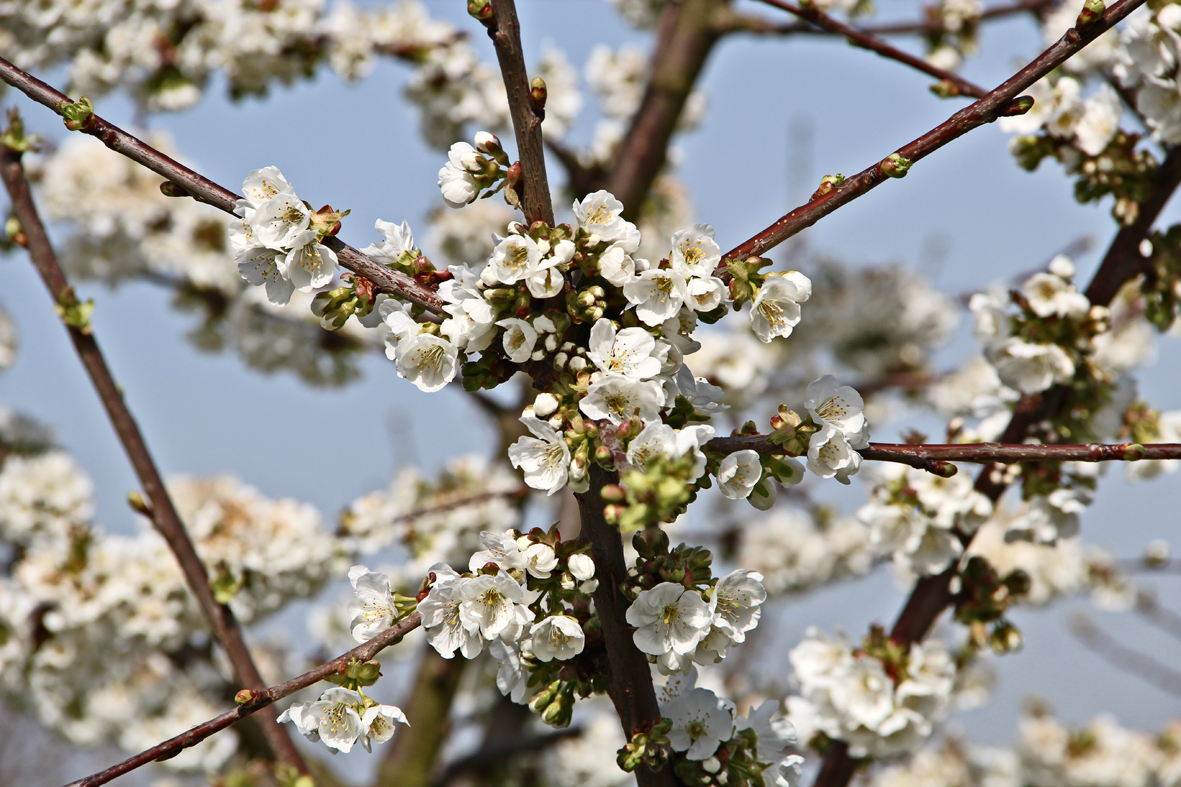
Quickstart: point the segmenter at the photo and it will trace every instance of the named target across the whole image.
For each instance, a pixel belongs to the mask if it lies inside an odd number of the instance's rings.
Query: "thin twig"
[[[173,553],[208,625],[227,656],[241,685],[255,691],[266,687],[255,664],[240,627],[230,608],[218,602],[210,585],[207,572],[182,522],[136,422],[88,325],[65,325],[74,347],[150,502],[150,519]],[[56,304],[67,304],[74,296],[38,214],[24,173],[20,152],[5,148],[0,159],[0,175],[12,201],[12,207],[26,236],[29,254]],[[284,729],[272,724],[263,724],[263,731],[276,756],[307,774],[306,765]]]
[[[1160,605],[1159,601],[1152,594],[1139,590],[1133,610],[1152,625],[1177,640],[1181,640],[1181,614]]]
[[[956,113],[944,123],[897,150],[897,154],[913,164],[968,132],[1002,116],[1021,93],[1141,5],[1145,0],[1119,0],[1108,9],[1103,18],[1081,33],[1073,27],[1058,41],[1011,78],[979,100]],[[762,254],[815,223],[844,205],[867,193],[888,178],[879,162],[843,182],[828,193],[813,198],[806,204],[795,209],[764,230],[740,244],[724,255],[723,267],[726,259],[744,259]]]
[[[496,53],[506,91],[520,159],[522,191],[521,206],[528,224],[540,220],[553,226],[554,218],[544,156],[544,147],[541,126],[544,113],[535,110],[531,96],[531,87],[523,56],[519,22],[514,0],[492,0],[493,16],[485,22]]]
[[[1080,642],[1113,667],[1140,678],[1155,687],[1173,695],[1181,697],[1181,673],[1150,656],[1127,647],[1080,614],[1071,621],[1070,631]]]
[[[746,32],[765,35],[789,35],[794,34],[835,35],[832,31],[814,27],[806,23],[777,24],[758,17],[736,14],[726,32]],[[934,35],[949,32],[938,15],[925,20],[916,22],[898,22],[864,26],[857,28],[860,32],[872,35]],[[1055,4],[1057,0],[1023,0],[1016,3],[995,6],[982,11],[978,19],[985,21],[1028,11],[1037,13]]]
[[[856,46],[870,50],[886,58],[897,61],[952,85],[958,94],[982,99],[988,91],[952,72],[938,68],[925,60],[904,51],[872,35],[837,20],[813,5],[802,7],[784,0],[759,0],[764,3],[788,12],[832,33],[844,36]]]
[[[947,476],[946,464],[953,461],[1009,464],[1013,463],[1074,461],[1089,462],[1181,459],[1181,444],[1166,443],[1154,444],[1091,444],[1045,445],[987,443],[951,444],[900,444],[870,443],[868,448],[858,450],[865,460],[901,463]],[[728,454],[741,450],[754,450],[764,455],[783,454],[782,448],[770,442],[767,435],[744,435],[730,437],[714,438],[708,445]]]
[[[238,195],[195,172],[95,114],[83,131],[100,140],[109,148],[147,167],[185,191],[189,196],[233,215]],[[435,315],[442,314],[443,302],[436,293],[408,276],[378,263],[334,237],[326,237],[322,243],[334,251],[343,267],[370,280],[379,291],[395,295],[418,305]],[[18,89],[34,101],[62,114],[62,105],[72,103],[70,98],[0,57],[0,79]]]
[[[105,770],[71,783],[65,787],[97,787],[153,761],[171,757],[281,699],[337,673],[353,661],[367,661],[372,659],[382,650],[398,642],[408,633],[421,625],[421,617],[416,611],[393,626],[381,632],[364,644],[298,677],[255,693],[251,701],[216,717]]]

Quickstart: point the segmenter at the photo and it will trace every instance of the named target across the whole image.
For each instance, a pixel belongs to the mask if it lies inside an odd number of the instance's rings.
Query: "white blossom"
[[[362,730],[361,741],[366,751],[370,751],[373,743],[384,743],[391,739],[395,731],[394,723],[401,723],[409,726],[409,722],[402,710],[395,706],[378,704],[367,708],[361,718],[361,726]]]
[[[725,497],[732,499],[745,499],[750,497],[752,491],[763,475],[758,453],[752,450],[742,450],[728,455],[721,461],[717,474],[719,489]]]
[[[460,603],[459,614],[465,628],[469,631],[478,631],[485,640],[491,640],[497,637],[517,619],[516,606],[522,600],[522,587],[509,575],[502,571],[495,576],[481,575],[464,581],[459,589]]]
[[[811,281],[797,270],[781,274],[777,273],[769,274],[753,301],[750,316],[752,327],[757,337],[764,343],[769,343],[774,337],[788,337],[801,318],[800,303],[808,300],[811,295]]]
[[[690,653],[695,649],[698,643],[709,631],[712,617],[708,606],[699,593],[685,589],[682,585],[668,582],[663,582],[648,590],[641,591],[629,608],[625,616],[628,623],[637,628],[632,637],[636,647],[642,652],[658,656],[671,651],[683,655]]]
[[[512,362],[519,363],[525,363],[530,359],[537,341],[538,335],[534,327],[524,320],[515,318],[509,318],[495,323],[504,329],[502,340],[505,353]]]
[[[352,619],[351,630],[353,637],[359,642],[366,642],[374,637],[377,633],[391,626],[397,614],[395,609],[388,575],[378,572],[371,572],[367,567],[359,565],[351,568],[349,572],[350,581],[355,591],[354,597],[348,605],[348,613]]]
[[[863,458],[852,447],[844,434],[832,427],[825,427],[812,434],[809,444],[807,468],[821,478],[835,478],[844,485],[849,483],[849,477],[859,470]]]
[[[531,415],[523,415],[521,420],[535,437],[520,437],[508,450],[509,459],[513,466],[524,471],[526,484],[533,488],[546,490],[551,495],[566,485],[569,475],[570,451],[562,437],[550,425]]]
[[[574,202],[573,210],[580,228],[606,242],[616,244],[628,254],[636,252],[641,236],[635,226],[622,218],[623,204],[609,192],[600,190]]]
[[[473,147],[465,142],[454,142],[448,153],[448,163],[438,172],[438,184],[445,202],[452,208],[460,208],[474,201],[478,197],[480,188],[473,173],[479,173],[478,155]]]
[[[863,399],[857,391],[850,386],[839,386],[835,377],[831,375],[825,375],[807,386],[805,401],[805,407],[818,426],[835,429],[844,435],[853,448],[864,448],[869,444],[863,434],[866,424]]]
[[[568,558],[567,563],[571,575],[578,581],[586,581],[592,579],[595,573],[595,566],[592,558],[588,555],[584,553],[575,553]]]
[[[711,277],[721,260],[721,250],[715,240],[713,227],[707,224],[696,224],[691,229],[678,232],[672,236],[672,251],[670,259],[673,269],[690,277]]]
[[[314,740],[318,737],[327,747],[348,753],[362,733],[361,717],[356,710],[363,700],[357,692],[341,688],[326,690],[317,701],[291,707],[278,718],[279,722],[292,721],[304,735]]]
[[[530,632],[533,653],[536,659],[542,662],[554,660],[564,661],[572,658],[582,652],[585,644],[585,636],[579,623],[572,617],[564,615],[548,617],[533,625]]]
[[[661,369],[661,362],[654,354],[656,350],[656,339],[647,331],[641,328],[627,328],[617,331],[614,323],[606,318],[599,318],[592,327],[586,356],[604,373],[620,375],[635,380],[645,380],[657,376]]]
[[[687,759],[701,761],[713,755],[721,743],[730,739],[734,732],[734,720],[733,711],[729,704],[707,689],[698,687],[680,695],[661,707],[661,714],[673,722],[668,738],[674,751],[684,751]]]
[[[610,373],[589,386],[586,397],[581,400],[579,408],[585,415],[595,420],[606,419],[617,425],[634,415],[645,421],[652,421],[658,418],[664,402],[664,397],[661,387],[653,381],[640,381]]]
[[[421,390],[428,393],[438,391],[454,378],[458,368],[458,349],[446,339],[431,334],[423,333],[398,343],[396,355],[396,367],[399,375],[413,383]]]
[[[635,305],[637,315],[644,324],[653,326],[660,325],[678,314],[688,295],[686,277],[679,272],[663,269],[643,271],[623,286],[624,295],[630,303]]]
[[[1011,337],[1000,346],[991,357],[1002,383],[1026,394],[1038,393],[1047,389],[1053,384],[1069,382],[1075,375],[1075,365],[1069,355],[1057,344],[1031,343],[1017,337]]]
[[[461,578],[443,564],[438,564],[431,569],[437,577],[427,596],[418,606],[427,640],[443,658],[450,659],[458,649],[465,658],[472,659],[482,651],[484,641],[477,629],[468,629],[461,614],[463,585],[469,580]]]
[[[325,286],[330,282],[335,274],[337,259],[335,252],[320,243],[317,234],[314,230],[308,230],[294,237],[291,250],[287,254],[284,261],[284,269],[293,287],[301,291],[306,292]]]
[[[757,626],[761,613],[761,606],[768,596],[762,583],[763,577],[759,572],[747,569],[738,569],[719,580],[714,589],[711,599],[714,610],[712,625],[724,631],[735,643],[745,642],[745,633]]]

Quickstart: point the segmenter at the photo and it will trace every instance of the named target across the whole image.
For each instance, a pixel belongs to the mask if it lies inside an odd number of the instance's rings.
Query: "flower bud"
[[[557,410],[559,403],[558,399],[549,393],[541,393],[536,398],[533,407],[535,415],[541,418],[545,418],[552,414]]]
[[[530,88],[530,98],[532,106],[536,113],[543,113],[546,105],[548,94],[546,83],[541,77],[536,77],[531,81]]]
[[[892,153],[879,164],[879,169],[883,174],[893,178],[902,178],[907,174],[913,162],[896,153]]]
[[[159,186],[161,193],[169,197],[186,197],[190,196],[187,191],[183,189],[180,185],[172,181],[164,181]]]
[[[845,178],[839,173],[835,175],[826,175],[822,178],[819,186],[810,199],[816,199],[829,193],[842,183]]]
[[[604,485],[600,493],[603,500],[610,503],[622,503],[626,498],[626,492],[622,487],[616,484]]]
[[[1002,117],[1010,117],[1024,115],[1034,106],[1035,101],[1031,96],[1023,95],[1012,100],[1007,106],[1003,108],[999,114]]]
[[[569,557],[567,563],[571,574],[577,579],[581,581],[589,580],[593,578],[595,571],[595,566],[592,558],[588,555],[584,553],[575,553]]]
[[[127,497],[128,503],[133,510],[149,518],[153,518],[153,511],[148,503],[138,491],[130,491]]]
[[[1086,0],[1075,24],[1076,29],[1081,32],[1085,31],[1091,27],[1103,17],[1106,10],[1105,4],[1103,0]]]

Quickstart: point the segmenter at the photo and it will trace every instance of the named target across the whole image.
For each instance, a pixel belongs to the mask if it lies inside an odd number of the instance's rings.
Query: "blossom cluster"
[[[718,696],[708,688],[694,686],[696,675],[671,690],[666,690],[660,704],[662,717],[671,722],[667,735],[670,749],[683,753],[684,760],[675,764],[675,772],[685,782],[710,786],[744,782],[757,775],[767,787],[797,787],[801,774],[802,756],[784,750],[797,744],[795,728],[786,718],[773,718],[781,708],[777,700],[767,700],[744,716],[736,714],[734,703]]]
[[[395,706],[379,704],[361,692],[343,688],[333,688],[325,691],[316,701],[293,704],[279,716],[278,722],[290,722],[309,740],[323,742],[330,750],[348,753],[357,742],[370,752],[374,743],[383,743],[391,739],[395,731],[395,722],[410,725],[403,712]]]
[[[970,476],[959,474],[946,478],[898,464],[883,463],[875,467],[869,501],[858,510],[857,517],[868,527],[871,542],[878,553],[892,558],[896,565],[907,573],[920,576],[939,574],[958,560],[963,552],[962,537],[971,534],[992,515],[992,501],[975,490]]]
[[[662,674],[687,673],[694,663],[705,665],[722,661],[731,646],[745,641],[746,633],[757,626],[767,593],[762,584],[762,575],[750,569],[739,569],[718,580],[703,593],[694,587],[686,587],[684,583],[662,582],[649,589],[639,591],[626,613],[626,621],[634,628],[633,641],[640,651],[651,656]]]
[[[584,669],[573,679],[561,672],[561,663],[569,662],[583,652],[587,639],[584,629],[590,619],[587,597],[597,588],[594,563],[581,543],[560,541],[554,531],[546,535],[539,530],[523,535],[514,529],[500,533],[484,531],[480,537],[485,549],[470,556],[468,573],[460,574],[443,562],[428,568],[429,589],[417,604],[428,643],[444,658],[453,658],[456,652],[471,660],[487,647],[499,663],[497,684],[502,693],[519,703],[527,702],[548,723],[561,727],[569,723],[575,693],[585,697],[594,690],[602,691],[601,676]],[[349,573],[356,593],[349,607],[354,638],[363,643],[404,615],[415,601],[393,594],[389,576],[357,565]]]
[[[230,678],[227,664],[197,657],[208,641],[207,628],[167,545],[153,530],[143,527],[133,535],[110,535],[95,526],[92,482],[63,451],[53,450],[35,456],[8,455],[0,469],[0,538],[20,547],[0,585],[0,689],[7,703],[24,708],[77,746],[110,742],[130,751],[141,751],[218,713]],[[335,570],[336,551],[315,510],[291,500],[271,501],[234,480],[173,479],[169,488],[208,570],[217,595],[243,620],[258,619],[294,598],[312,595]],[[238,748],[235,735],[208,738],[168,763],[173,768],[215,770],[224,766]],[[267,647],[255,648],[265,673],[273,676],[277,665]],[[184,651],[186,658],[168,658]]]
[[[335,274],[337,261],[335,252],[320,243],[323,238],[335,232],[343,215],[328,207],[314,212],[309,204],[299,199],[293,188],[275,166],[251,171],[243,183],[244,198],[237,200],[235,212],[240,218],[230,223],[230,239],[239,273],[252,285],[264,285],[269,301],[279,305],[287,304],[294,290],[309,292],[327,285]]]
[[[865,647],[855,649],[843,640],[834,640],[813,628],[789,654],[800,694],[787,697],[789,715],[804,741],[811,741],[819,734],[848,743],[852,757],[885,757],[914,751],[928,738],[950,710],[956,671],[955,660],[939,640],[913,644],[905,651],[888,643],[883,635],[868,637]]]

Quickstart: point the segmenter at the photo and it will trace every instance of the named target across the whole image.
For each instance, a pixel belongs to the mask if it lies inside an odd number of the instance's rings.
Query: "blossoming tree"
[[[530,67],[513,0],[469,0],[467,28],[433,19],[413,0],[371,9],[320,0],[56,2],[0,2],[0,78],[79,132],[46,147],[32,131],[45,117],[9,112],[0,172],[10,198],[5,249],[35,265],[142,487],[127,499],[144,524],[136,535],[109,535],[96,526],[91,481],[43,425],[0,408],[0,689],[5,700],[76,744],[114,743],[132,756],[75,784],[100,785],[155,761],[231,784],[338,784],[345,778],[318,755],[363,749],[381,757],[375,784],[792,785],[844,787],[860,772],[879,784],[1179,784],[1181,727],[1150,737],[1102,719],[1071,733],[1042,709],[1027,714],[1016,750],[984,750],[945,734],[949,716],[978,698],[987,655],[1019,651],[1023,640],[1009,610],[1089,590],[1107,607],[1132,606],[1176,635],[1176,620],[1127,576],[1172,566],[1162,543],[1130,563],[1080,548],[1080,523],[1110,460],[1141,481],[1175,469],[1181,418],[1139,399],[1132,373],[1177,318],[1181,232],[1159,220],[1181,177],[1181,4],[1146,0],[1029,1],[989,8],[970,0],[942,0],[918,23],[867,24],[870,3],[612,0],[629,24],[654,31],[652,53],[595,48],[586,71],[602,117],[589,146],[567,142],[582,105],[575,69],[552,46]],[[388,373],[429,394],[458,387],[492,418],[500,443],[492,457],[458,456],[435,477],[414,468],[345,507],[333,532],[307,503],[271,499],[231,477],[163,479],[101,349],[90,312],[70,282],[135,278],[161,283],[205,317],[197,341],[235,349],[249,367],[290,370],[312,385],[345,385],[360,351],[385,351]],[[851,177],[825,175],[807,201],[727,251],[722,228],[692,222],[669,145],[702,115],[698,84],[710,52],[737,33],[791,39],[806,33],[835,35],[934,79],[933,93],[958,105],[950,118]],[[1116,234],[1086,287],[1065,253],[1012,284],[965,295],[980,349],[951,371],[935,374],[930,355],[950,335],[956,304],[906,268],[850,269],[779,245],[932,155],[955,156],[955,140],[993,121],[1012,134],[1011,151],[1022,168],[1057,159],[1083,202],[1109,199]],[[360,250],[343,242],[350,212],[306,202],[279,168],[260,161],[235,194],[177,161],[164,138],[140,138],[104,119],[91,98],[123,90],[146,116],[191,107],[217,78],[238,98],[310,77],[324,64],[351,81],[366,76],[379,58],[397,58],[413,69],[405,92],[442,164],[427,243],[405,221],[376,221],[379,240]],[[910,590],[897,619],[853,637],[824,624],[791,634],[779,684],[745,681],[739,655],[770,622],[767,601],[862,576],[889,562]],[[1045,35],[1045,50],[990,91],[956,73],[989,20],[1029,14]],[[249,626],[347,577],[353,592],[313,614],[317,652],[257,638]],[[945,441],[871,442],[871,419],[885,419],[899,391],[947,425]],[[1081,624],[1077,634],[1092,648],[1177,692],[1181,675]],[[810,491],[865,478],[868,499],[841,517]],[[15,362],[16,328],[0,310],[0,370]],[[498,66],[484,64],[470,38],[485,30]],[[916,32],[928,46],[917,56],[887,40]],[[66,72],[70,96],[33,76]],[[453,730],[468,733],[467,753],[444,748]],[[702,529],[703,508],[728,525]],[[45,216],[68,236],[51,243]]]

